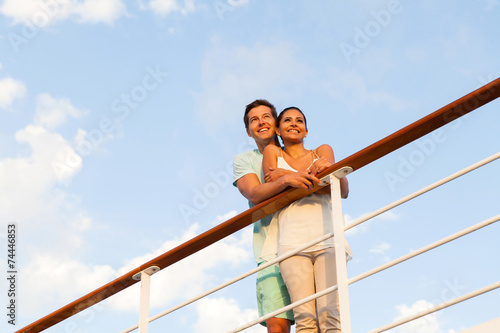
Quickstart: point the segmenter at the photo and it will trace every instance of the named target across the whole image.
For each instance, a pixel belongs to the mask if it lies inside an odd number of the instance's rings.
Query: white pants
[[[337,284],[335,260],[335,248],[328,248],[314,252],[302,252],[282,261],[279,266],[282,275],[291,297],[292,303]],[[338,291],[333,292],[306,303],[293,309],[297,333],[311,332],[312,333],[340,333],[340,320],[338,300]]]

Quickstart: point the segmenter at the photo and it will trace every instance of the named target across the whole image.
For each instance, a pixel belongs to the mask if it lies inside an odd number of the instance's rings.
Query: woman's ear
[[[281,137],[280,131],[279,128],[276,128],[275,131],[276,135],[280,137]]]
[[[306,129],[305,133],[304,138],[306,138],[308,134],[308,130]]]

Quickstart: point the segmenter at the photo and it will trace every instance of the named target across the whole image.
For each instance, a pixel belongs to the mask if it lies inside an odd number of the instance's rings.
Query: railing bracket
[[[132,278],[137,281],[140,281],[141,279],[141,275],[143,272],[149,275],[152,275],[157,272],[161,270],[160,269],[158,266],[150,266],[150,267],[134,275],[133,276]]]
[[[349,166],[345,166],[343,167],[320,179],[320,185],[329,185],[330,183],[329,178],[330,180],[330,175],[333,175],[339,179],[343,178],[344,177],[348,174],[352,172],[353,172],[353,168]]]

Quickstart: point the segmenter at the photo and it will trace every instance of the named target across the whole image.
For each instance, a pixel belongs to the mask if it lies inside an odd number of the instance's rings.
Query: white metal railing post
[[[161,269],[156,266],[152,266],[134,275],[133,279],[141,281],[140,296],[139,322],[139,333],[148,333],[149,314],[150,292],[150,283],[151,275],[159,271]]]
[[[340,179],[352,171],[351,167],[345,167],[331,174],[329,178],[330,183],[333,227],[336,262],[336,269],[339,303],[339,307],[341,327],[343,333],[351,333],[350,309],[349,304],[347,268],[346,266],[347,262],[345,247],[346,249],[346,243],[344,231],[344,220],[341,203],[341,198]]]

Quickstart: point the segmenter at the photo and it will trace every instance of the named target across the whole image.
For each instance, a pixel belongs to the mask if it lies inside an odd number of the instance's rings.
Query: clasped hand
[[[317,159],[309,169],[310,174],[315,175],[316,175],[322,172],[328,168],[333,165],[333,162],[328,159],[324,157],[319,157],[321,158]]]
[[[275,181],[283,177],[283,180],[287,186],[298,188],[302,188],[308,190],[314,188],[314,183],[319,184],[320,181],[315,175],[311,169],[301,170],[296,172],[289,170],[278,168],[271,168],[265,175],[265,182],[267,183]],[[312,170],[320,170],[318,168],[324,168],[321,166],[319,166]]]

